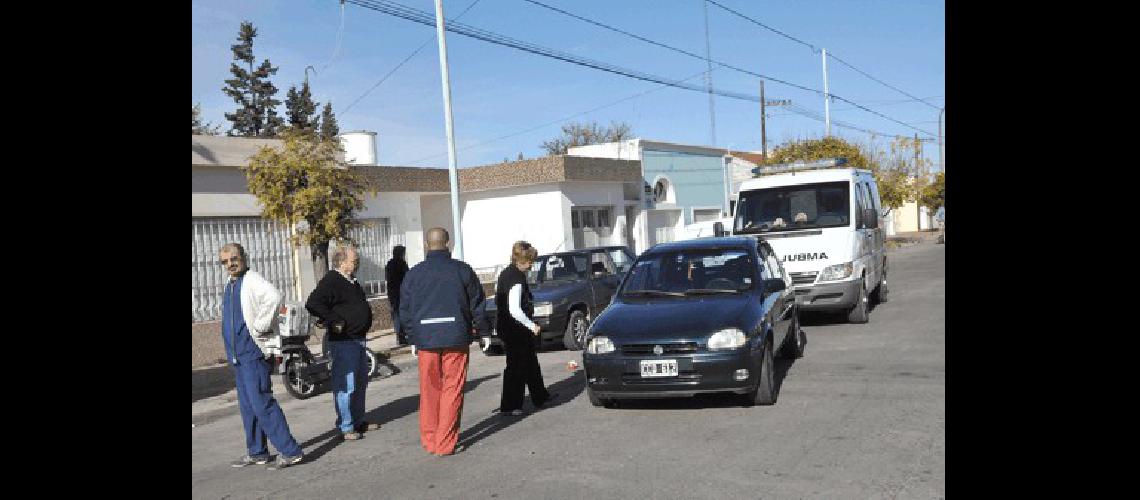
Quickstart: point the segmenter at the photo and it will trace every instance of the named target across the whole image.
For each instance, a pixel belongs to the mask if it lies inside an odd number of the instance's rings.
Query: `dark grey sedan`
[[[637,258],[610,306],[592,325],[583,356],[589,400],[596,406],[609,405],[614,399],[689,396],[702,393],[723,392],[741,394],[746,404],[770,405],[776,402],[772,357],[776,351],[790,358],[802,356],[805,339],[799,327],[797,306],[782,269],[770,246],[760,238],[740,236],[698,239],[657,245]]]
[[[549,344],[556,343],[572,350],[581,350],[591,321],[608,306],[621,281],[636,257],[625,245],[587,248],[538,256],[529,275],[535,308],[535,321],[542,329],[535,345],[540,349]],[[486,316],[492,327],[491,335],[481,338],[481,347],[485,354],[502,353],[502,344],[494,328],[497,316],[497,308],[492,294],[485,302]]]

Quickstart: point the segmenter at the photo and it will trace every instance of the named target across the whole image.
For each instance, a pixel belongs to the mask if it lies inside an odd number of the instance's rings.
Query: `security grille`
[[[206,218],[192,218],[192,322],[217,320],[221,318],[221,307],[222,295],[229,276],[219,262],[220,250],[223,245],[232,242],[241,244],[248,254],[248,266],[262,275],[280,291],[285,300],[298,301],[293,269],[292,248],[288,241],[288,231],[285,226],[259,217],[210,217]]]

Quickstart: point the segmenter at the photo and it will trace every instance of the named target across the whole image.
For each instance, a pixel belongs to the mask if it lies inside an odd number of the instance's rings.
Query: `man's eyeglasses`
[[[232,257],[229,259],[222,259],[219,261],[221,265],[225,266],[229,264],[231,262],[239,262],[239,264],[242,260],[241,257]]]

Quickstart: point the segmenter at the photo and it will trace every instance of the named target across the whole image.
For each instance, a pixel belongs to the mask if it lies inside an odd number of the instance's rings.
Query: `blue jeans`
[[[363,340],[329,341],[331,356],[331,384],[337,418],[336,425],[342,433],[354,432],[357,426],[363,423],[365,396],[368,380],[367,374],[368,364]]]
[[[292,456],[301,455],[302,449],[291,434],[283,412],[274,397],[271,389],[270,366],[264,359],[259,358],[241,359],[238,365],[233,366],[239,403],[239,408],[246,437],[247,454],[256,458],[267,458],[269,453],[266,443],[267,438],[281,454]]]

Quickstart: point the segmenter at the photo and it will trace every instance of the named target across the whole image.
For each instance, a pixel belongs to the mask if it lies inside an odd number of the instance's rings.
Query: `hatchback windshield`
[[[849,182],[841,181],[754,190],[741,193],[739,205],[734,223],[734,232],[738,234],[845,226],[849,225]]]
[[[753,288],[755,281],[755,264],[749,253],[742,249],[712,249],[683,250],[646,255],[637,261],[624,283],[621,297],[653,296],[676,296],[733,293]]]

